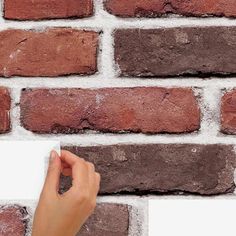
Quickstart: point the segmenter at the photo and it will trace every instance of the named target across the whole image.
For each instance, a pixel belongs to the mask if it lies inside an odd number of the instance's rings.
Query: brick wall
[[[0,140],[25,139],[59,139],[63,147],[94,163],[102,176],[100,195],[96,211],[83,228],[79,235],[104,236],[147,236],[147,203],[149,198],[159,198],[164,194],[182,194],[203,196],[226,195],[234,193],[235,148],[236,120],[236,92],[235,88],[236,60],[236,11],[235,2],[228,0],[205,1],[193,0],[188,1],[142,0],[109,0],[105,1],[79,0],[36,1],[26,0],[2,0],[0,27]],[[0,235],[6,236],[11,235],[18,236],[29,235],[35,206],[35,202],[5,202],[0,200]],[[70,185],[70,179],[62,178],[61,191],[66,191]]]

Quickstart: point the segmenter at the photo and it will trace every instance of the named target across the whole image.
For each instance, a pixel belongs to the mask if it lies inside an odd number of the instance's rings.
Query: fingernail
[[[56,156],[56,152],[55,151],[51,151],[50,158],[50,162],[53,162],[55,160]]]

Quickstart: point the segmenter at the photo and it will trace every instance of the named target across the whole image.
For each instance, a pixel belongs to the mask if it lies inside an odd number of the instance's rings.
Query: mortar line
[[[25,88],[29,87],[38,88],[93,88],[118,87],[136,87],[140,86],[149,87],[153,86],[168,87],[187,87],[212,88],[226,89],[228,90],[236,88],[236,79],[222,79],[218,78],[206,79],[194,78],[196,79],[184,78],[166,79],[154,78],[150,79],[140,78],[121,78],[113,76],[109,76],[109,73],[114,74],[115,72],[114,70],[108,69],[108,72],[104,72],[107,68],[103,65],[107,63],[110,67],[109,63],[113,62],[106,62],[107,58],[113,59],[107,55],[101,57],[101,62],[99,62],[101,71],[96,74],[92,76],[77,76],[79,77],[74,76],[54,78],[30,77],[32,78],[22,77],[4,78],[0,78],[0,86],[4,86],[12,88]]]
[[[220,18],[215,17],[203,18],[195,18],[191,17],[187,18],[181,17],[174,17],[160,18],[146,19],[142,18],[134,19],[126,19],[118,18],[111,16],[107,16],[103,18],[98,17],[94,16],[86,19],[72,19],[74,20],[66,19],[62,20],[30,21],[22,21],[4,20],[6,19],[1,20],[1,30],[12,28],[24,29],[26,30],[33,29],[37,29],[41,30],[45,28],[56,27],[70,27],[78,29],[87,29],[100,30],[101,28],[108,27],[112,29],[140,28],[147,29],[171,28],[180,27],[197,27],[220,26],[236,26],[236,19]],[[109,23],[107,22],[109,19]]]

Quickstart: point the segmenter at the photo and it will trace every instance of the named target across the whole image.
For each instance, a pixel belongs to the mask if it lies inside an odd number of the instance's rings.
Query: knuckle
[[[61,155],[68,156],[72,155],[72,153],[70,151],[66,150],[61,150]]]
[[[98,181],[99,183],[101,179],[101,175],[100,174],[96,172],[95,174]]]
[[[88,162],[89,169],[90,168],[93,172],[95,169],[95,167],[93,163]]]
[[[85,167],[86,166],[86,162],[83,158],[79,158],[76,160],[76,164],[81,165],[79,166],[84,166]]]

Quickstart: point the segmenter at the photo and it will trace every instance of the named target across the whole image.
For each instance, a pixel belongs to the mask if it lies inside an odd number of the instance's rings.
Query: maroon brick
[[[8,19],[25,20],[38,20],[43,19],[64,18],[68,18],[72,17],[76,18],[87,17],[93,15],[93,0],[43,0],[45,1],[39,0],[20,0],[22,1],[16,0],[4,0],[4,17]]]
[[[11,76],[55,76],[75,74],[94,74],[97,70],[97,64],[96,60],[98,43],[98,33],[90,31],[86,31],[67,28],[54,28],[38,32],[34,31],[20,30],[6,30],[0,32],[0,42],[1,46],[0,57],[0,76],[10,77]]]
[[[116,132],[159,133],[163,132],[168,133],[176,133],[191,132],[199,129],[200,123],[200,113],[196,98],[190,88],[170,88],[172,89],[152,87],[146,88],[139,88],[108,88],[92,90],[88,89],[27,89],[22,92],[21,100],[20,104],[21,108],[21,123],[27,129],[39,133],[75,133],[87,129],[106,132]]]
[[[223,97],[222,96],[221,107],[221,130],[223,133],[230,134],[236,134],[236,90],[233,90],[233,91],[225,93]]]
[[[177,0],[115,0],[106,0],[105,5],[106,9],[112,14],[122,17],[156,17],[165,14],[176,14],[188,16],[219,16],[236,17],[236,6],[234,1],[230,0]]]
[[[141,194],[156,193],[190,193],[206,195],[227,193],[233,192],[235,187],[234,180],[234,171],[236,166],[235,159],[234,145],[207,145],[185,144],[150,144],[148,145],[125,145],[82,147],[76,147],[72,146],[64,148],[89,161],[94,163],[97,171],[101,174],[101,185],[100,194],[125,193]],[[66,191],[70,186],[70,182],[69,178],[62,178],[61,185],[61,192]]]
[[[25,208],[17,206],[0,206],[0,235],[3,236],[25,236],[26,230],[26,224],[27,220],[26,219],[27,213],[25,209]]]
[[[138,76],[143,77],[161,76],[161,77],[182,75],[183,76],[191,76],[208,77],[212,75],[220,76],[224,76],[236,73],[236,49],[234,39],[236,36],[236,27],[210,27],[194,28],[187,27],[183,28],[149,29],[123,29],[115,31],[115,60],[120,70],[120,74],[124,76]]]
[[[9,131],[10,131],[10,114],[11,100],[9,92],[6,88],[2,87],[0,87],[0,133],[5,133]]]
[[[115,204],[104,203],[102,204],[98,204],[96,208],[94,213],[85,224],[80,231],[77,236],[128,236],[129,222],[129,212],[128,207],[127,205]]]

